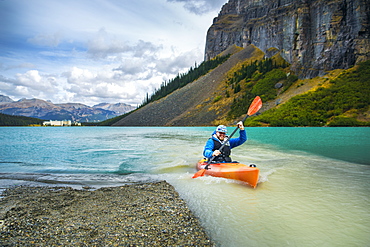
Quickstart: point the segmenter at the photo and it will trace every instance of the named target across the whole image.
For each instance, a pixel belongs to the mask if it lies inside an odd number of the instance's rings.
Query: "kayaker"
[[[212,156],[216,156],[212,161],[212,163],[219,163],[232,162],[231,156],[231,149],[243,144],[247,140],[246,131],[244,130],[244,126],[242,121],[237,123],[239,130],[239,138],[231,138],[225,145],[221,151],[219,150],[221,146],[227,139],[227,127],[223,125],[219,125],[213,133],[211,138],[209,138],[205,145],[203,153],[204,157],[208,158],[208,160],[212,158]]]

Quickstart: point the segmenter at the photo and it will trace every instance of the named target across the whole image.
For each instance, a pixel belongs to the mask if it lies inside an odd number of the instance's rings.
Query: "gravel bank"
[[[186,204],[170,184],[162,182],[128,185],[117,187],[102,188],[97,190],[77,190],[67,187],[16,187],[8,189],[3,193],[3,197],[0,201],[0,246],[7,246],[154,246],[214,246],[197,219],[188,208]]]

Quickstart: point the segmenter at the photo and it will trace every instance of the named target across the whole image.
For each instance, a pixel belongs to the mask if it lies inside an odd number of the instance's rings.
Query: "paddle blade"
[[[195,178],[199,177],[204,176],[204,175],[206,171],[206,169],[202,169],[198,171],[193,175],[192,179],[193,178]]]
[[[248,110],[248,111],[247,115],[249,116],[253,115],[259,111],[262,106],[262,101],[260,97],[258,96],[257,95],[251,104]]]

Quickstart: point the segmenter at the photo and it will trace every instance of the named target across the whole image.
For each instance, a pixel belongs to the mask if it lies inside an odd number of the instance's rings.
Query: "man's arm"
[[[204,146],[203,156],[207,158],[211,158],[213,153],[214,143],[212,139],[209,139],[206,143],[205,148]]]
[[[247,139],[246,131],[244,129],[239,131],[239,136],[238,138],[234,138],[230,139],[230,148],[233,148],[243,144]]]

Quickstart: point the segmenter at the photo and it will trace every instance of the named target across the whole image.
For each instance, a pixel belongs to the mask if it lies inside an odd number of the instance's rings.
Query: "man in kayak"
[[[244,130],[244,126],[242,121],[237,123],[239,130],[239,138],[231,138],[225,145],[221,151],[219,150],[222,145],[228,139],[226,135],[227,133],[227,128],[223,125],[219,125],[213,133],[211,138],[209,138],[205,145],[203,153],[204,157],[208,158],[208,160],[212,158],[212,156],[216,156],[212,161],[212,163],[219,163],[232,162],[230,155],[231,153],[231,149],[238,146],[243,144],[247,140],[246,131]]]

